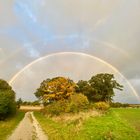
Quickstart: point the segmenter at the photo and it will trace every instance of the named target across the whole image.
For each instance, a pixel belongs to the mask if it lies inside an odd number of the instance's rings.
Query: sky
[[[0,9],[0,78],[7,80],[11,85],[17,94],[17,98],[21,97],[26,100],[35,100],[33,93],[38,88],[41,81],[47,78],[58,76],[62,76],[69,77],[77,81],[80,79],[87,80],[92,76],[98,73],[104,72],[113,73],[118,82],[124,85],[124,89],[123,93],[116,93],[115,100],[118,101],[134,103],[140,103],[140,67],[139,63],[140,57],[139,53],[140,49],[139,45],[140,43],[140,0],[82,0],[35,0],[34,1],[28,0],[1,0]]]

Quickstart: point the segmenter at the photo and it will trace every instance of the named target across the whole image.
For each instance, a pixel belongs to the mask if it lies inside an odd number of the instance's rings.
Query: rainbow
[[[65,55],[63,54],[68,55],[66,54],[79,55],[89,57],[98,61],[106,65],[111,68],[114,72],[119,74],[126,82],[133,92],[133,93],[139,101],[140,99],[140,97],[139,96],[133,87],[127,79],[114,67],[110,64],[103,60],[97,57],[87,54],[79,52],[58,52],[60,53],[55,53],[47,55],[44,56],[37,59],[33,61],[27,65],[13,76],[9,82],[10,85],[12,85],[16,79],[20,76],[20,74],[30,67],[38,62],[50,57],[52,57],[60,55]]]

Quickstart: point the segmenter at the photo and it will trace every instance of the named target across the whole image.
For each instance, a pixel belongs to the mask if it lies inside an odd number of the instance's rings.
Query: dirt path
[[[33,114],[33,112],[27,112],[25,115],[24,119],[23,119],[13,133],[8,139],[9,140],[48,140],[47,136],[45,135],[37,121]]]

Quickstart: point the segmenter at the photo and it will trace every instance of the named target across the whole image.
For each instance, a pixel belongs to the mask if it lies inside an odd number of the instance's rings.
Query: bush
[[[16,110],[16,103],[14,99],[14,94],[10,92],[12,91],[2,91],[4,92],[0,91],[0,120],[2,120],[9,116],[10,115],[15,114]]]
[[[67,111],[66,110],[66,109],[68,105],[68,101],[64,100],[61,100],[51,103],[44,108],[43,112],[46,114],[46,113],[50,115],[59,115]]]
[[[97,109],[104,111],[108,110],[110,106],[109,105],[108,103],[104,102],[98,102],[94,104],[94,107]]]
[[[89,102],[86,96],[80,93],[81,94],[74,94],[70,96],[69,100],[69,104],[67,108],[68,113],[69,112],[76,113],[80,111],[82,111],[88,109]]]
[[[12,89],[10,85],[4,80],[0,79],[0,120],[4,119],[10,115],[14,114],[15,112],[16,114],[16,106],[15,97],[15,93]]]
[[[118,108],[122,107],[126,108],[124,107],[129,107],[129,104],[125,103],[118,103],[120,102],[112,103],[114,102],[110,103],[110,106],[114,108]]]
[[[66,100],[61,100],[51,103],[44,108],[43,112],[48,114],[51,115],[59,115],[65,113],[76,113],[80,111],[84,111],[84,110],[88,109],[89,102],[88,101],[87,97],[82,94],[73,94],[73,96],[72,94],[68,100],[64,99]]]

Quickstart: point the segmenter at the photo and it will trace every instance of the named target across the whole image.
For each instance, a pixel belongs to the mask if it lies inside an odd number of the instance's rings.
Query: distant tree
[[[10,85],[4,80],[0,79],[0,119],[4,119],[8,116],[15,113],[16,111],[16,106],[15,97],[15,93],[12,89]]]
[[[23,101],[22,105],[27,105],[27,101]]]
[[[33,106],[40,105],[39,101],[33,101],[32,104]]]
[[[64,99],[66,99],[72,94],[75,92],[75,88],[76,84],[71,80],[68,78],[60,77],[56,77],[56,78],[44,80],[41,84],[40,86],[35,93],[34,93],[36,97],[43,101],[44,103],[56,101]]]
[[[16,103],[18,108],[20,108],[20,107],[23,103],[23,102],[21,98],[19,98]]]
[[[110,105],[111,107],[116,108],[125,107],[123,108],[129,107],[131,106],[127,103],[123,103],[115,102],[111,102]]]

